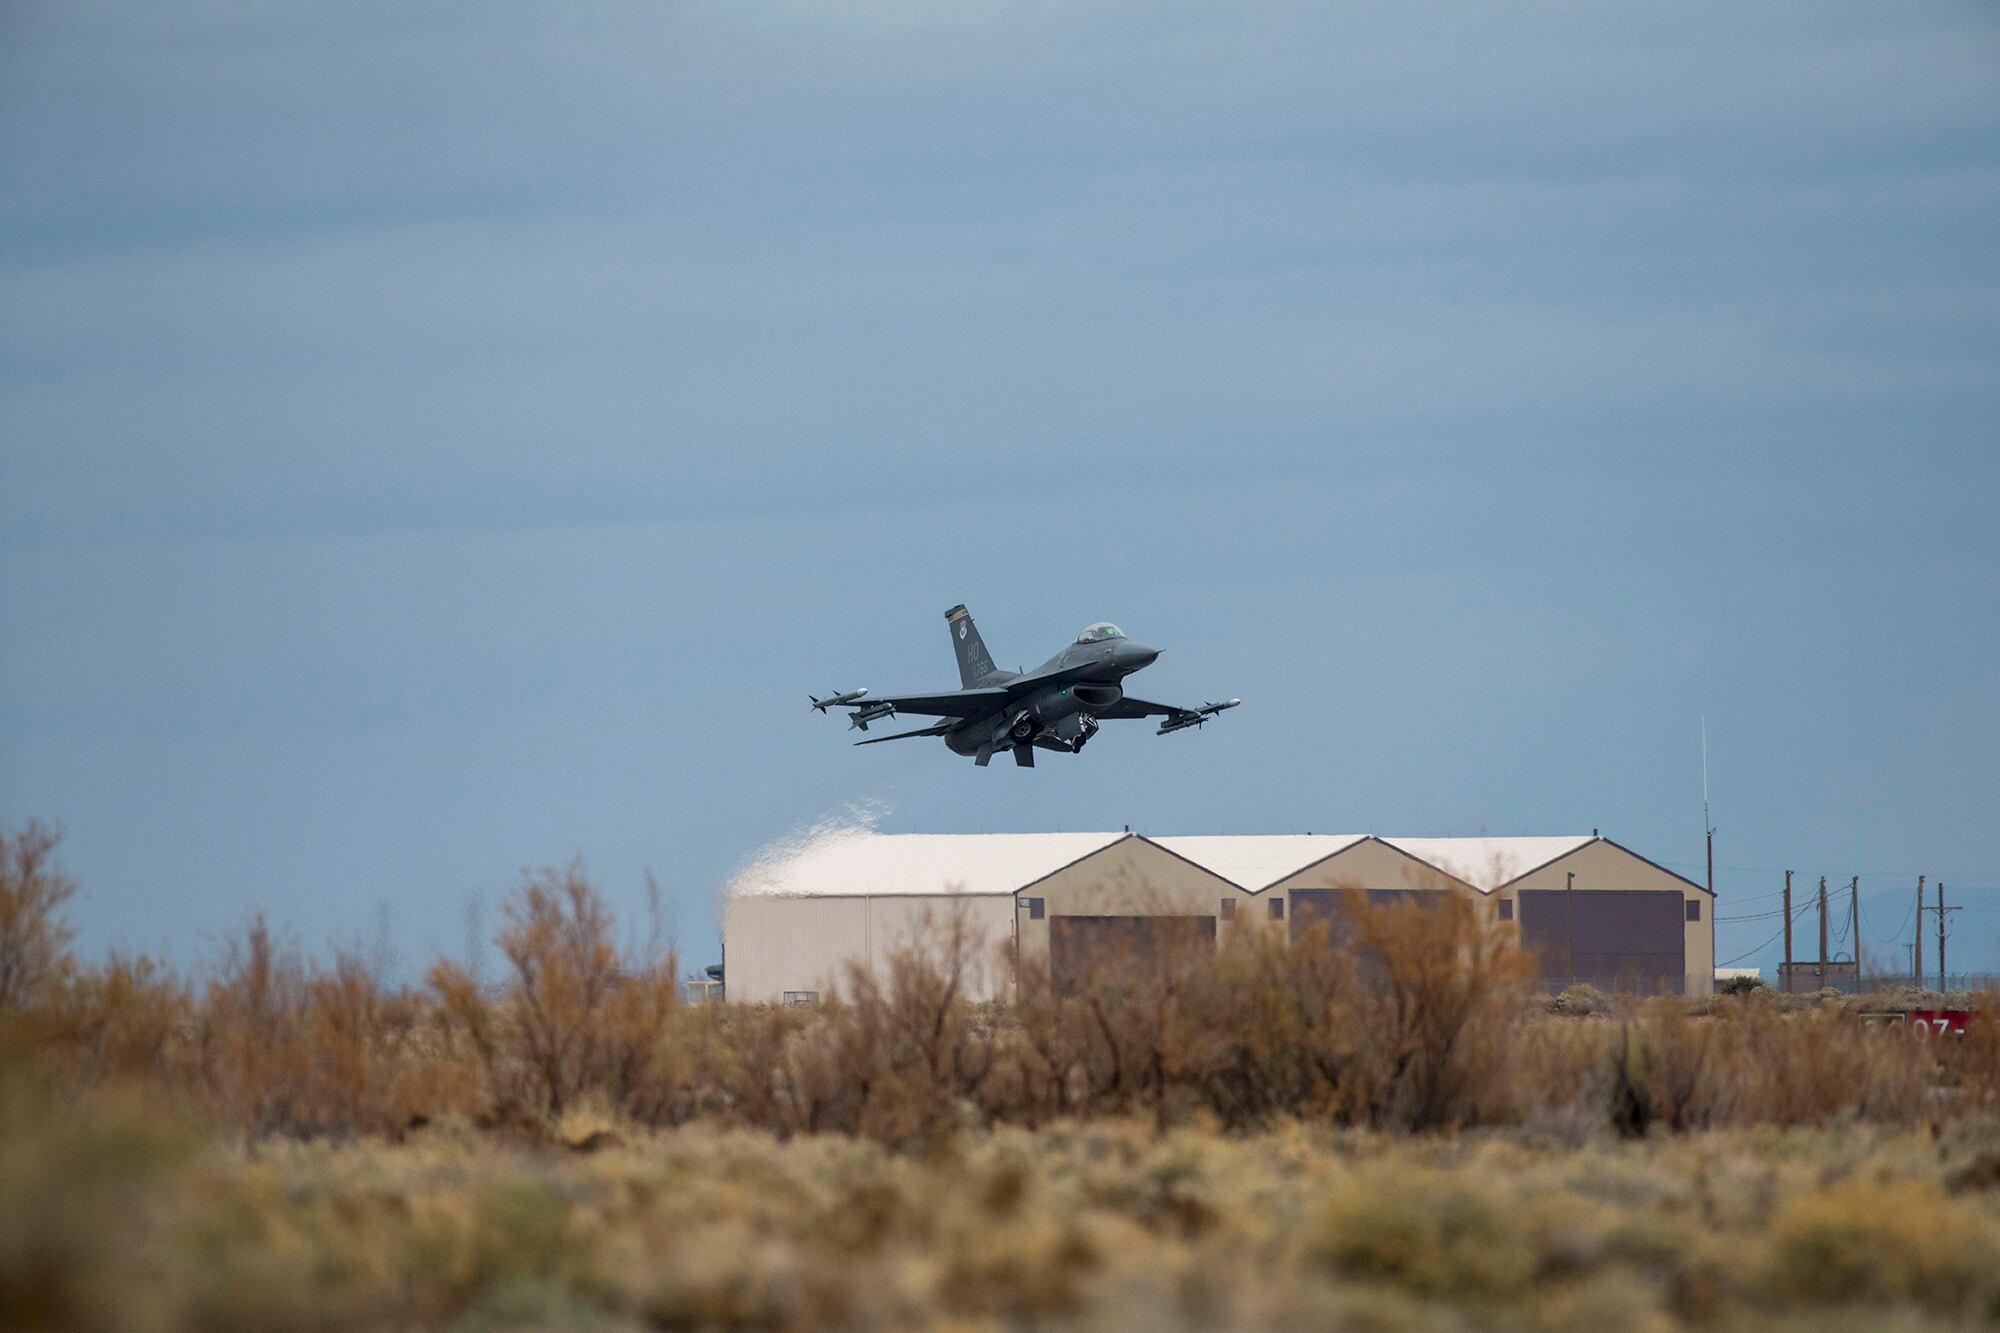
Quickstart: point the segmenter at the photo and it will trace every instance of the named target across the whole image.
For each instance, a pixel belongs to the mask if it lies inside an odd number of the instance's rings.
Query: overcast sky
[[[1900,961],[1916,873],[1964,891],[1953,965],[2000,971],[2000,17],[1994,4],[1022,5],[11,4],[0,7],[0,821],[61,820],[86,948],[122,943],[197,965],[255,907],[314,946],[389,930],[406,965],[461,946],[468,902],[496,903],[521,868],[582,854],[622,911],[654,870],[691,964],[715,958],[716,888],[761,843],[860,803],[893,832],[1134,828],[1147,832],[1573,833],[1593,829],[1701,877],[1700,718],[1708,719],[1724,960],[1771,963],[1780,873],[1861,879],[1870,952]],[[1114,723],[1083,757],[979,771],[932,740],[854,750],[806,692],[953,684],[942,611],[963,599],[1003,665],[1033,664],[1101,617],[1166,650],[1139,692],[1179,702],[1240,694],[1245,706],[1197,733]]]

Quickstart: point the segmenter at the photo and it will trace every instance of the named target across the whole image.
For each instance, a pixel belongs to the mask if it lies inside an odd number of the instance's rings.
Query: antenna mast
[[[1705,714],[1701,720],[1702,786],[1703,796],[1703,820],[1705,833],[1707,860],[1707,887],[1713,899],[1714,891],[1713,837],[1715,830],[1710,820]]]

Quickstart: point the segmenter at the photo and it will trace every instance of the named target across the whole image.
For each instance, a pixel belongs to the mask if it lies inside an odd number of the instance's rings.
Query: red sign
[[[1963,1035],[1972,1016],[1969,1010],[1912,1010],[1907,1013],[1907,1024],[1919,1035],[1929,1039],[1948,1034]]]

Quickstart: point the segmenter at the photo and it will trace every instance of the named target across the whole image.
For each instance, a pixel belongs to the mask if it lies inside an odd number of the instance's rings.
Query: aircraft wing
[[[867,696],[864,706],[871,709],[884,705],[892,706],[896,713],[954,718],[968,718],[994,711],[1004,705],[1012,695],[1008,687],[987,687],[921,694]]]
[[[1197,708],[1161,704],[1127,695],[1116,704],[1095,713],[1098,718],[1114,720],[1158,716],[1166,718],[1157,732],[1162,735],[1192,726],[1201,726],[1210,718],[1239,704],[1240,700],[1233,699],[1220,703],[1207,703]]]
[[[1014,701],[1048,686],[1065,684],[1088,675],[1093,668],[1088,663],[1052,671],[1015,677],[1000,685],[927,693],[876,695],[861,691],[854,693],[864,697],[814,699],[814,707],[824,711],[827,706],[852,708],[855,720],[863,726],[879,717],[901,714],[959,719],[973,718],[1000,711]]]
[[[1196,710],[1143,700],[1127,694],[1115,705],[1096,711],[1096,715],[1101,719],[1111,720],[1134,719],[1149,716],[1170,716],[1192,713]]]
[[[855,745],[871,745],[895,740],[919,737],[941,736],[949,731],[953,723],[948,721],[919,729],[857,741]]]
[[[999,710],[1012,701],[1048,686],[1062,684],[1087,676],[1093,668],[1088,663],[1034,675],[1018,676],[1001,685],[922,694],[888,695],[868,695],[864,701],[848,705],[866,712],[887,704],[897,713],[957,718],[970,718]]]

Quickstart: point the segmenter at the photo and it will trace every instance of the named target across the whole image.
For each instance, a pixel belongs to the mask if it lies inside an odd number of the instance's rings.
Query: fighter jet
[[[864,689],[844,691],[825,698],[808,695],[814,711],[850,707],[850,727],[866,731],[870,722],[904,714],[941,719],[923,728],[856,742],[859,746],[917,737],[942,737],[949,748],[985,767],[998,749],[1010,749],[1018,766],[1033,767],[1035,748],[1078,754],[1105,720],[1161,716],[1160,735],[1202,725],[1210,718],[1241,703],[1234,698],[1193,708],[1149,702],[1125,693],[1123,680],[1157,660],[1160,651],[1128,637],[1114,623],[1098,622],[1086,627],[1072,643],[1033,671],[1014,673],[998,670],[963,603],[945,612],[963,688],[935,693],[874,696]]]

